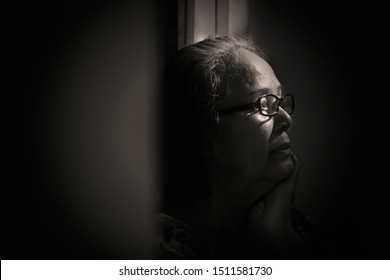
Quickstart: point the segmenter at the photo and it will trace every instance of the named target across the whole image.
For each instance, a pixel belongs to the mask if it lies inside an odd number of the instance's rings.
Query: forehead
[[[257,78],[257,85],[253,85],[258,89],[269,87],[277,87],[281,85],[275,75],[273,70],[266,60],[262,58],[254,53],[242,48],[238,50],[239,58],[246,64],[250,67],[254,68],[258,74],[256,78]]]
[[[250,93],[263,89],[267,89],[271,93],[278,95],[280,88],[280,83],[275,75],[273,70],[266,60],[251,52],[245,49],[239,49],[238,52],[239,59],[246,65],[254,70],[255,70],[256,76],[254,77],[256,82],[251,85],[246,85],[243,89],[240,85],[241,88],[234,88],[231,95],[226,98],[224,102],[226,106],[232,105],[236,105],[245,101],[249,101],[249,98],[251,98]]]

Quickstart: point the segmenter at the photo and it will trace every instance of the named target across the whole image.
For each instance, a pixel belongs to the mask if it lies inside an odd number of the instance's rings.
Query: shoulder
[[[156,234],[155,238],[154,251],[157,259],[198,259],[204,256],[204,248],[193,235],[188,225],[173,217],[164,213],[160,213],[156,215],[155,220],[158,232]]]
[[[326,235],[321,227],[313,216],[307,213],[302,212],[298,210],[294,209],[291,214],[291,221],[294,229],[301,238],[302,238],[309,248],[311,257],[315,259],[332,259],[337,257],[331,245],[327,239]]]

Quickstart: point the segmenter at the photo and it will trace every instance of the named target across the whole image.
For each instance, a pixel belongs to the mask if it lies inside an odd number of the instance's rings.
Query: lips
[[[286,142],[284,143],[279,145],[274,149],[270,152],[272,153],[282,151],[289,150],[290,148],[290,143]]]

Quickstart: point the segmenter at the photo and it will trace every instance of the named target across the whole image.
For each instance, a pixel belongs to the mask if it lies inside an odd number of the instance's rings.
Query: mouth
[[[272,155],[275,154],[289,154],[291,153],[290,148],[290,144],[286,142],[287,143],[284,143],[278,146],[273,150],[272,150],[270,154]]]

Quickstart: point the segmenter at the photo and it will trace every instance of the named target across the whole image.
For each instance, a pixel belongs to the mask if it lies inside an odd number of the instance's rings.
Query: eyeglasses
[[[291,115],[294,110],[294,98],[292,94],[288,94],[281,98],[277,97],[276,95],[270,94],[266,94],[259,97],[255,102],[248,104],[237,106],[232,107],[220,110],[219,113],[232,113],[245,110],[252,109],[258,109],[261,114],[265,116],[273,116],[277,114],[279,110],[279,107],[282,107],[287,113]]]

